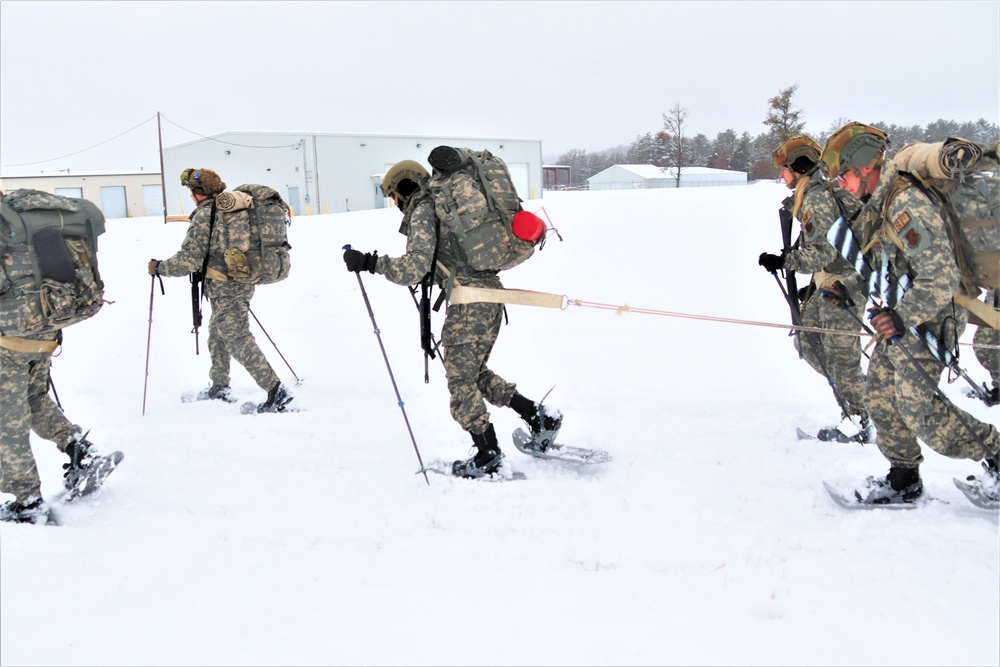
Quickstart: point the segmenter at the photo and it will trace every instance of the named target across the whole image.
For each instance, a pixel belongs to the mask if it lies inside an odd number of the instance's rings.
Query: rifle
[[[908,274],[896,275],[889,269],[888,255],[883,248],[879,271],[875,270],[868,262],[848,222],[841,216],[827,233],[827,238],[840,255],[855,268],[867,285],[868,296],[877,305],[876,299],[880,299],[886,307],[894,309],[912,283],[912,279]],[[941,390],[937,382],[918,363],[901,339],[908,333],[918,340],[939,363],[956,373],[969,383],[978,397],[985,402],[987,394],[968,375],[958,364],[958,356],[940,341],[928,328],[922,325],[910,326],[906,332],[889,340],[885,344],[895,344],[907,357],[938,398],[945,404],[954,407],[959,421],[979,443],[986,458],[990,455],[982,438],[971,426],[957,407]],[[848,310],[869,334],[874,334],[852,311]]]
[[[201,294],[204,281],[204,275],[200,270],[190,274],[191,289],[192,311],[193,327],[192,332],[195,336],[196,355],[199,355],[199,327],[201,326],[203,319],[201,307]]]
[[[204,282],[208,263],[217,209],[214,197],[211,204],[211,214],[206,246],[206,252],[200,271],[193,272],[190,276],[192,295],[192,309],[193,327],[192,332],[195,336],[196,350],[196,355],[199,355],[199,328],[202,323],[201,299],[203,295]]]
[[[800,313],[798,297],[798,289],[794,270],[785,269],[784,271],[787,290],[787,299],[791,312],[793,324],[798,324],[800,319]],[[779,209],[779,217],[783,244],[782,248],[784,256],[793,246],[791,237],[794,220],[793,214],[784,206]]]

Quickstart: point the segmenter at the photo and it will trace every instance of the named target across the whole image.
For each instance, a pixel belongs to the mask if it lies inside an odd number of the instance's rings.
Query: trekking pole
[[[895,344],[911,362],[918,373],[933,390],[934,394],[947,406],[951,407],[962,426],[978,441],[984,457],[988,459],[991,455],[988,450],[984,439],[965,418],[965,414],[955,405],[939,387],[939,382],[935,381],[931,376],[920,364],[900,339],[903,333],[885,341],[887,344]],[[852,316],[859,322],[865,331],[875,336],[875,333],[857,315],[848,309]],[[924,341],[925,346],[930,350],[928,342]],[[943,363],[939,358],[939,363]]]
[[[275,348],[279,355],[296,379],[296,385],[302,385],[303,380],[299,378],[285,358],[274,341],[263,326],[260,321],[252,310],[248,308],[248,310],[268,339]]]
[[[150,351],[151,333],[153,318],[153,308],[156,279],[160,279],[161,294],[165,295],[165,290],[163,285],[162,278],[158,275],[151,275],[151,288],[148,327],[144,385],[143,399],[142,416],[145,415],[147,392],[149,369]]]
[[[845,407],[845,403],[838,391],[835,381],[826,366],[821,356],[817,354],[815,357],[834,395],[836,401],[844,416],[849,418],[852,413]],[[801,326],[801,321],[796,307],[792,305],[791,296],[786,290],[776,272],[771,272],[779,287],[786,301],[792,310],[791,314],[794,326]],[[802,349],[801,339],[798,346]]]
[[[356,275],[362,295],[378,341],[390,378],[397,399],[397,403],[400,408],[415,451],[420,465],[420,470],[423,474],[427,485],[429,485],[429,478],[421,457],[408,417],[393,374],[374,314],[359,271],[356,271]],[[348,244],[343,247],[344,250],[350,250],[352,245]]]

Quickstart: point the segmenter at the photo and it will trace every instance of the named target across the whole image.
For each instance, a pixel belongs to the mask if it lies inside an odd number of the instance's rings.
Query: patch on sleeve
[[[909,224],[912,220],[911,216],[904,210],[895,220],[893,224],[894,231],[898,233]]]
[[[802,222],[803,229],[807,235],[812,235],[814,231],[814,226],[811,222],[812,213],[811,210],[808,210],[803,213]]]
[[[922,239],[920,234],[914,229],[910,229],[903,237],[906,241],[910,249],[914,249],[918,247]],[[898,218],[897,221],[898,224]]]

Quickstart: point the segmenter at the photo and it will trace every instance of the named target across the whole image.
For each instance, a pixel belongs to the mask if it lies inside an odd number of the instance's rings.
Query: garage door
[[[101,208],[106,218],[124,218],[128,217],[128,213],[124,186],[101,186]]]
[[[528,163],[507,163],[511,178],[519,197],[524,200],[528,200],[532,198],[532,193],[529,186],[529,172]]]
[[[68,197],[79,198],[83,198],[83,193],[82,188],[66,187],[64,188],[55,188],[54,193],[55,194]]]
[[[163,209],[163,194],[161,185],[143,185],[142,188],[145,211],[145,216],[162,216],[164,212]]]

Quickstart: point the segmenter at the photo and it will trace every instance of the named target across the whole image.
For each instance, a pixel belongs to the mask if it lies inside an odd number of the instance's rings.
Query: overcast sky
[[[678,102],[688,110],[689,133],[762,132],[768,99],[794,83],[800,87],[793,101],[805,112],[806,131],[818,135],[840,119],[924,125],[938,119],[999,121],[1000,1],[823,2],[572,2],[64,2],[1,0],[0,5],[0,163],[4,174],[65,169],[158,169],[156,114],[162,112],[165,147],[230,130],[455,135],[542,139],[543,155],[556,156],[574,147],[594,151],[632,142],[638,135],[663,128],[662,114]]]

